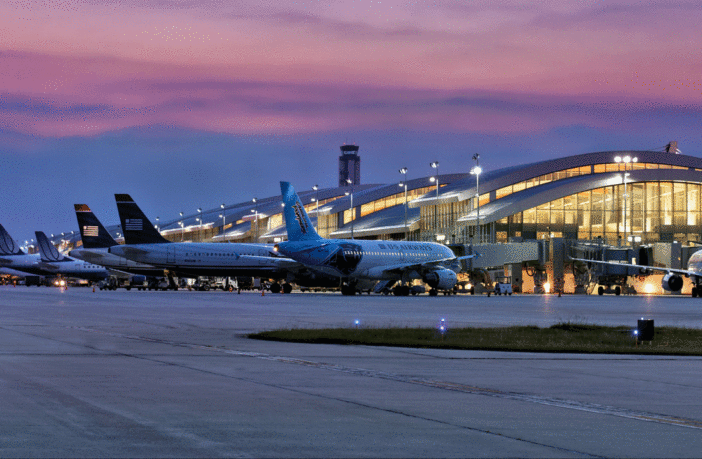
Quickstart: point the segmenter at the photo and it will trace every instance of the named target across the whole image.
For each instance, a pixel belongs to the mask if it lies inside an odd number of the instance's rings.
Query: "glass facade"
[[[702,185],[695,183],[656,181],[650,182],[627,183],[628,200],[624,198],[624,184],[593,189],[551,201],[495,222],[495,234],[497,242],[506,242],[508,237],[520,236],[529,239],[558,236],[573,239],[590,240],[602,238],[608,243],[614,244],[628,236],[639,236],[642,242],[699,242],[702,231],[702,201],[700,197]]]

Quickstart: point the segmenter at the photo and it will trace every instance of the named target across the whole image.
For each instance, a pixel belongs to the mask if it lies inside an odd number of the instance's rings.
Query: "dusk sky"
[[[18,241],[33,238],[35,229],[51,233],[78,229],[72,204],[87,203],[106,225],[118,223],[114,193],[130,193],[149,217],[169,221],[186,212],[280,194],[279,180],[290,180],[298,190],[336,186],[339,146],[346,142],[360,145],[362,183],[387,183],[400,180],[399,167],[409,167],[408,179],[431,175],[430,161],[440,161],[440,173],[468,172],[473,153],[480,153],[484,170],[595,151],[623,149],[660,149],[673,139],[685,155],[701,155],[702,69],[699,29],[702,18],[701,2],[639,1],[433,1],[105,0],[7,0],[0,3],[0,148],[1,186],[0,221]]]

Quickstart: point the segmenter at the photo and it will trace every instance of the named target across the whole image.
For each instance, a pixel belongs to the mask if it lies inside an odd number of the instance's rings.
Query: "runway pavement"
[[[77,287],[63,292],[52,288],[0,287],[0,457],[132,457],[136,456],[283,457],[699,457],[702,450],[702,358],[608,356],[431,350],[278,343],[246,339],[248,332],[284,327],[352,326],[357,318],[363,326],[433,326],[443,317],[449,327],[530,324],[544,326],[563,321],[634,326],[641,316],[654,319],[656,324],[702,328],[702,300],[685,297],[607,297],[515,295],[508,297],[343,297],[337,294],[278,294],[203,292],[99,292]]]

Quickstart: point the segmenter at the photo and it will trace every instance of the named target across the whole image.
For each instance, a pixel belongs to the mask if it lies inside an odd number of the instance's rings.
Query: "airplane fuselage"
[[[698,250],[691,255],[688,261],[688,266],[687,270],[691,272],[691,277],[695,277],[700,280],[702,280],[702,250]],[[694,282],[697,279],[693,279]]]
[[[159,268],[152,265],[137,262],[108,252],[108,248],[94,248],[92,249],[75,249],[70,251],[69,254],[72,257],[107,268],[122,271],[129,273],[150,276],[164,276],[163,268]]]
[[[40,275],[60,275],[66,277],[75,277],[90,280],[100,280],[109,276],[109,272],[102,266],[96,265],[88,262],[68,259],[64,261],[54,261],[48,262],[42,260],[39,254],[28,254],[24,255],[2,256],[3,261],[3,266],[31,274]]]
[[[108,252],[139,262],[165,269],[173,270],[197,276],[252,276],[285,277],[285,267],[296,263],[279,255],[272,250],[272,246],[263,244],[201,243],[155,243],[151,244],[117,245],[110,248]]]
[[[401,270],[394,271],[393,266],[417,265],[417,271],[404,274],[409,278],[422,278],[421,266],[428,263],[445,261],[448,265],[456,257],[448,247],[437,243],[425,242],[400,242],[369,240],[347,240],[319,239],[321,240],[283,242],[276,245],[279,252],[309,267],[328,275],[348,279],[403,280]],[[450,265],[445,269],[453,269]]]

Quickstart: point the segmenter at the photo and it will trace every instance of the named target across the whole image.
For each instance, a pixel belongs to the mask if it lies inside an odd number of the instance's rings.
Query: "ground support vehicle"
[[[124,288],[127,290],[134,288],[138,290],[147,290],[148,285],[146,276],[140,275],[132,275],[128,277],[123,277],[111,276],[97,283],[100,290],[115,290],[119,288]]]
[[[495,278],[494,285],[494,293],[497,295],[512,295],[513,292],[512,287],[511,276],[499,276]]]

